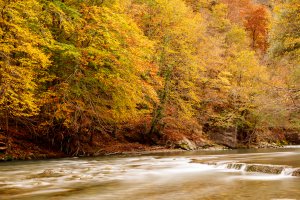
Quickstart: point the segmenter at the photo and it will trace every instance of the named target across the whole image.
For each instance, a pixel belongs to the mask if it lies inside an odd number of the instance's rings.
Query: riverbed
[[[75,158],[33,161],[21,161],[0,163],[0,199],[29,200],[89,200],[93,199],[102,200],[137,200],[141,199],[158,200],[178,200],[251,199],[259,200],[268,199],[300,199],[300,176],[293,176],[293,172],[300,167],[300,146],[290,146],[289,148],[273,149],[234,150],[181,152],[109,156],[89,158]],[[279,167],[280,171],[249,171],[251,165],[260,166],[267,166],[275,169]]]

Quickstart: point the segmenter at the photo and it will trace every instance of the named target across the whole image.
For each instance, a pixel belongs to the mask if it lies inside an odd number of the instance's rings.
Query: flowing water
[[[253,199],[257,200],[270,199],[280,199],[285,200],[300,199],[300,176],[297,176],[297,168],[300,168],[300,148],[295,147],[271,150],[264,149],[256,150],[242,150],[208,151],[155,154],[128,156],[115,156],[92,158],[75,158],[52,160],[0,163],[0,199],[49,200],[74,200],[81,199],[134,200],[146,199],[161,200],[169,200],[236,199]]]

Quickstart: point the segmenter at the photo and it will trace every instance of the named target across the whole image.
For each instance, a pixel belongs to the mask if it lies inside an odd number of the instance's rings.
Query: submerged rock
[[[207,164],[205,165],[217,165],[217,162],[212,161],[208,161],[196,159],[191,159],[190,163]]]
[[[63,176],[63,174],[58,172],[56,172],[51,169],[47,169],[45,170],[41,173],[30,176],[29,178],[46,178],[55,177],[59,177]]]

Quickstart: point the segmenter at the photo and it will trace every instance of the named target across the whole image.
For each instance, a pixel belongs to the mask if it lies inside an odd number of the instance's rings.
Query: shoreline
[[[45,143],[43,140],[29,139],[30,135],[27,131],[17,132],[16,131],[11,133],[12,137],[5,139],[5,135],[0,133],[0,138],[2,138],[3,149],[0,148],[0,162],[15,161],[38,160],[57,159],[61,158],[84,157],[112,156],[117,155],[142,155],[156,153],[170,153],[196,151],[217,151],[239,149],[250,149],[273,148],[279,148],[283,147],[283,143],[261,142],[247,146],[239,143],[237,143],[234,148],[219,144],[215,141],[203,140],[201,144],[196,145],[196,141],[186,138],[178,141],[174,141],[168,144],[162,143],[159,145],[143,144],[135,142],[113,140],[111,139],[103,140],[100,138],[96,139],[93,143],[83,142],[80,145],[80,149],[74,150],[70,152],[66,151],[61,146],[49,143]]]
[[[31,161],[46,160],[52,159],[75,158],[86,158],[99,157],[116,156],[125,155],[123,156],[144,155],[150,154],[169,153],[189,152],[208,151],[221,151],[241,149],[274,149],[285,148],[283,149],[296,148],[300,148],[300,145],[291,145],[279,146],[279,145],[275,148],[274,147],[274,146],[268,148],[264,147],[255,146],[248,148],[228,148],[224,146],[218,145],[207,148],[201,148],[194,150],[186,150],[178,148],[172,148],[174,149],[164,147],[162,146],[150,146],[146,149],[141,150],[137,149],[133,149],[129,151],[114,151],[110,152],[106,151],[100,151],[91,153],[86,155],[78,156],[67,155],[60,152],[45,154],[30,154],[30,156],[19,156],[13,157],[12,155],[8,154],[0,155],[0,163],[12,161]]]
[[[211,151],[234,150],[223,146],[218,145],[213,147],[207,148],[201,148],[194,150],[186,150],[178,148],[173,148],[175,149],[168,148],[161,146],[148,146],[148,148],[143,150],[135,149],[128,151],[114,151],[110,152],[106,151],[101,151],[95,152],[85,155],[80,156],[82,155],[77,156],[67,155],[60,152],[47,154],[35,154],[37,155],[30,154],[30,156],[21,156],[13,157],[13,156],[9,154],[5,155],[0,155],[0,162],[19,161],[25,161],[44,160],[53,159],[68,158],[72,158],[76,157],[81,158],[85,158],[100,157],[124,155],[143,155],[155,153],[166,153],[187,152],[207,151]]]

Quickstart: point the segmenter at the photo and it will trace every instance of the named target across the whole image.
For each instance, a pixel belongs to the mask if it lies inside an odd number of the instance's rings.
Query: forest
[[[232,148],[252,147],[263,142],[280,144],[300,143],[300,0],[294,0],[102,0],[0,0],[0,153],[20,157],[44,150],[61,152],[66,155],[90,155],[94,153],[138,150],[153,146],[191,150],[210,147],[217,144]]]

